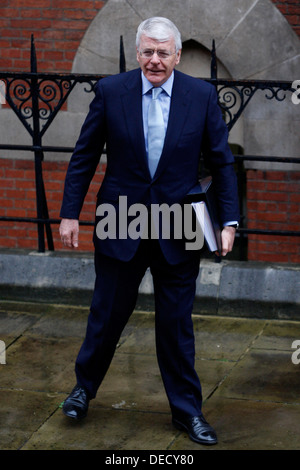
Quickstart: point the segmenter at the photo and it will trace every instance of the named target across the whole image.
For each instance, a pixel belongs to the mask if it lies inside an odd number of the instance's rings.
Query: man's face
[[[137,51],[137,60],[145,76],[154,87],[160,86],[167,81],[175,67],[180,61],[181,50],[176,53],[175,43],[174,38],[164,42],[159,42],[156,40],[143,35],[141,37],[139,49]],[[165,52],[170,54],[172,54],[165,58],[161,58],[155,53],[150,57],[145,57],[143,52],[152,50]],[[142,55],[139,53],[142,52]]]

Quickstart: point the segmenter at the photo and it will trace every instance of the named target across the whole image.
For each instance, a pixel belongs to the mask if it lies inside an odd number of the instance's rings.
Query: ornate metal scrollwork
[[[254,94],[256,90],[255,86],[252,86],[248,84],[239,87],[232,84],[224,84],[218,90],[218,94],[219,102],[220,106],[224,113],[226,122],[229,130],[231,129],[240,116],[242,112]]]
[[[286,94],[280,97],[280,93],[286,91],[292,91],[291,84],[288,82],[271,82],[246,80],[242,81],[238,81],[218,79],[213,81],[217,88],[219,104],[223,112],[229,131],[239,118],[251,99],[258,90],[266,90],[265,98],[270,99],[268,100],[274,99],[278,101],[282,101],[286,98]]]
[[[56,107],[59,105],[65,94],[71,89],[71,85],[70,81],[63,81],[59,82],[58,80],[49,81],[48,79],[42,79],[39,83],[39,98],[41,105],[45,105],[39,107],[39,117],[43,120],[47,120]]]
[[[285,100],[286,96],[286,94],[284,94],[281,98],[278,94],[286,90],[283,90],[282,87],[273,87],[272,87],[269,86],[263,89],[267,89],[271,94],[269,97],[267,93],[265,94],[265,98],[270,99],[268,100],[275,99],[278,101],[281,101]]]
[[[83,82],[88,85],[91,88],[89,89],[85,87],[84,86],[84,90],[87,94],[88,93],[94,92],[96,84],[97,84],[98,80],[88,79]]]
[[[59,110],[61,110],[69,95],[75,85],[76,81],[71,79],[65,78],[51,78],[47,77],[42,79],[38,82],[38,89],[39,111],[39,117],[41,121],[45,121],[41,128],[41,135],[43,135],[46,131],[54,119]]]
[[[93,92],[98,79],[93,77],[89,78],[85,76],[62,76],[52,76],[48,74],[44,76],[31,74],[20,74],[16,73],[10,75],[5,78],[7,90],[7,102],[10,107],[18,117],[31,136],[33,135],[33,116],[36,111],[41,122],[40,129],[41,138],[46,131],[54,119],[56,115],[63,107],[69,95],[77,83],[85,83],[84,91],[87,93]],[[35,102],[38,110],[35,109]],[[36,97],[36,102],[33,98]]]
[[[6,100],[8,104],[11,108],[16,114],[31,135],[33,134],[32,125],[28,122],[33,116],[32,97],[32,93],[31,80],[28,78],[5,78],[7,90],[6,95]]]

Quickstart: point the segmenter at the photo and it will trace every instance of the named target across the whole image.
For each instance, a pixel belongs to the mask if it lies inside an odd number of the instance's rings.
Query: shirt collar
[[[168,79],[161,87],[167,94],[167,95],[171,97],[172,93],[172,89],[174,80],[174,70],[171,75]],[[146,94],[149,90],[153,88],[153,86],[145,76],[143,73],[144,72],[141,72],[142,80],[142,95]]]

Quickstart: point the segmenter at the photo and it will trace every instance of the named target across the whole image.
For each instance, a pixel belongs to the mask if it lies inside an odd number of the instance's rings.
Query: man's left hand
[[[235,227],[229,226],[225,226],[221,232],[222,250],[221,256],[226,256],[227,254],[228,253],[232,251],[233,246],[235,238],[236,231]]]

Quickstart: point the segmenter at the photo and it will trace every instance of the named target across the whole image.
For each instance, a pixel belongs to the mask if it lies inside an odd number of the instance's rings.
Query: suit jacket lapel
[[[140,69],[137,69],[135,74],[132,74],[124,84],[126,91],[121,96],[123,107],[124,117],[126,122],[130,140],[135,151],[135,155],[139,163],[146,172],[148,177],[150,177],[147,161],[143,124],[142,109],[142,88],[141,73]]]

